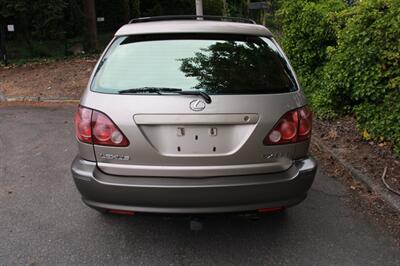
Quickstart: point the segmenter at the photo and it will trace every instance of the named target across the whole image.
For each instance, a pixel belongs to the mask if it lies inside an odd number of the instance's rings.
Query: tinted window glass
[[[104,58],[96,74],[91,90],[107,93],[117,93],[122,90],[147,87],[177,88],[185,90],[201,90],[210,94],[261,94],[290,92],[296,90],[293,77],[284,59],[273,42],[269,38],[247,36],[198,34],[194,35],[181,34],[177,35],[149,35],[122,37],[116,39]]]

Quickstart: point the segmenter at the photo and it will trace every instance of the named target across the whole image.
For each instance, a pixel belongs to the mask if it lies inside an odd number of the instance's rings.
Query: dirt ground
[[[385,167],[387,168],[385,179],[390,186],[395,190],[400,191],[400,160],[393,154],[391,145],[388,143],[380,143],[363,141],[357,130],[354,119],[350,117],[346,117],[332,121],[315,120],[313,129],[314,136],[319,138],[321,140],[342,158],[357,169],[371,177],[377,184],[382,184],[382,180],[381,180]]]
[[[91,72],[96,62],[96,59],[71,59],[52,62],[45,62],[27,64],[15,67],[0,67],[0,93],[8,97],[30,96],[34,97],[51,98],[63,97],[73,99],[79,99],[81,94],[87,83]]]

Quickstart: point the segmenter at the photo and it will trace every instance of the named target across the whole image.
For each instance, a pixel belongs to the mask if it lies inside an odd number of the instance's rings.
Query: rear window
[[[117,93],[123,90],[148,87],[165,88],[175,88],[185,90],[200,90],[210,94],[259,94],[282,93],[294,91],[296,87],[293,76],[285,60],[272,40],[266,37],[242,36],[234,35],[186,34],[170,35],[141,35],[120,37],[114,40],[99,66],[92,85],[92,91],[107,93]]]

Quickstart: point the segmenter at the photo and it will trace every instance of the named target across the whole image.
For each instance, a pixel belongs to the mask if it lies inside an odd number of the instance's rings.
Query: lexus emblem
[[[200,100],[194,100],[192,101],[191,101],[189,106],[192,111],[196,111],[196,112],[204,110],[206,106],[206,103],[204,101]]]

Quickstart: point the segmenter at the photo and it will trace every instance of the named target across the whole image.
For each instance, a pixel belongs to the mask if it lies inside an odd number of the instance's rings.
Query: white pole
[[[201,0],[197,0],[195,1],[196,3],[196,16],[203,16],[203,1]]]

